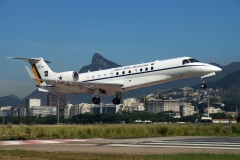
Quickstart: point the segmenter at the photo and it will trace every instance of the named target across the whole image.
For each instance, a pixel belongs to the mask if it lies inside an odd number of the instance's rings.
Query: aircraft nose
[[[221,68],[214,66],[213,67],[214,72],[221,72],[223,70]]]

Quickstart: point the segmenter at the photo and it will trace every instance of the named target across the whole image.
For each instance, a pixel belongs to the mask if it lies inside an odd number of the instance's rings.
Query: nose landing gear
[[[207,88],[207,85],[206,85],[204,80],[202,80],[201,88],[203,89]]]

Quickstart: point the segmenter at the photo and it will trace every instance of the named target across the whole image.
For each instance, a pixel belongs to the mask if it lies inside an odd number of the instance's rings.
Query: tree
[[[222,118],[229,118],[228,115],[227,117],[225,113],[213,113],[209,115],[211,116],[209,117],[215,118],[219,118],[217,119]]]

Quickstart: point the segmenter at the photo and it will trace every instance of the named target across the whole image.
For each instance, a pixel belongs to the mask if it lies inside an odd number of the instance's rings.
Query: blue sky
[[[69,1],[65,0],[23,0],[19,1],[15,0],[0,0],[0,96],[8,95],[12,93],[22,98],[30,94],[35,88],[35,82],[30,80],[24,66],[29,65],[23,61],[11,60],[4,58],[9,56],[20,57],[41,57],[52,62],[49,66],[55,71],[63,71],[70,70],[79,71],[82,66],[89,64],[94,53],[98,52],[106,58],[116,63],[123,65],[135,64],[142,62],[186,56],[190,56],[204,62],[210,62],[213,56],[216,63],[223,64],[240,61],[240,0],[234,0],[229,1],[223,0],[148,0],[73,0]]]

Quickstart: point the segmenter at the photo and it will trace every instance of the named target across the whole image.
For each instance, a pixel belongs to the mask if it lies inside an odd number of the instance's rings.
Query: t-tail
[[[79,77],[79,75],[77,72],[73,71],[69,71],[61,72],[57,73],[52,71],[47,64],[52,62],[47,61],[40,57],[41,58],[23,58],[9,57],[5,57],[11,59],[16,59],[23,60],[29,62],[32,68],[32,71],[26,66],[27,71],[32,79],[37,81],[37,87],[53,87],[57,82],[59,83],[63,82],[61,81],[72,83],[70,82],[78,81]]]
[[[26,65],[26,68],[31,78],[32,79],[36,80],[38,85],[40,85],[43,81],[43,79],[45,79],[49,77],[50,76],[55,74],[56,73],[52,71],[47,64],[48,63],[52,63],[48,61],[47,61],[40,57],[41,58],[23,58],[9,57],[5,57],[11,59],[16,59],[23,60],[29,62],[32,68],[32,72],[33,71],[32,73],[30,70]]]

